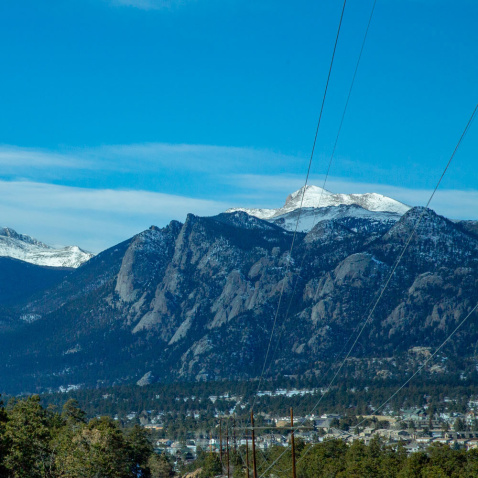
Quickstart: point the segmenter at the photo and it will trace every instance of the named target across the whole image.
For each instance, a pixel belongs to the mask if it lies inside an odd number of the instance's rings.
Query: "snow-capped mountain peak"
[[[18,233],[14,230],[8,227],[0,228],[0,256],[14,258],[37,265],[53,267],[63,267],[76,268],[91,258],[94,254],[87,252],[76,246],[68,246],[61,248],[54,248],[30,236]]]
[[[303,187],[289,195],[286,199],[285,204],[282,209],[286,209],[293,210],[301,207],[323,207],[324,201],[328,202],[327,197],[333,194],[327,190],[317,186],[311,185]]]
[[[49,246],[42,242],[28,235],[18,233],[14,230],[10,228],[6,227],[0,227],[0,236],[2,236],[14,239],[30,244],[38,246],[42,248],[48,249]]]
[[[303,209],[298,229],[305,232],[310,230],[315,222],[321,220],[323,215],[335,215],[330,208],[341,206],[354,206],[348,213],[352,215],[364,215],[355,207],[357,206],[371,213],[376,213],[376,220],[397,220],[410,209],[410,207],[394,199],[376,193],[354,194],[336,194],[319,187],[311,185],[300,188],[288,196],[283,207],[276,209],[232,208],[225,211],[231,213],[237,211],[242,211],[259,218],[273,222],[289,230],[295,227],[297,210]]]

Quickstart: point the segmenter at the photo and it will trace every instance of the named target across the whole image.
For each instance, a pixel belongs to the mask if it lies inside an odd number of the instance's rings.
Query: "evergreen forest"
[[[174,468],[169,459],[154,452],[149,433],[137,425],[122,430],[116,421],[108,417],[98,417],[87,420],[85,413],[72,398],[63,405],[61,412],[51,406],[43,407],[39,395],[25,398],[9,400],[7,407],[0,405],[0,478],[7,478],[149,478],[187,477],[206,478],[227,475],[227,462],[230,476],[237,478],[246,476],[246,451],[244,447],[231,450],[228,458],[223,452],[222,463],[217,453],[200,451],[196,461],[188,465]],[[297,477],[302,478],[334,477],[339,478],[446,478],[472,478],[478,476],[478,449],[466,450],[446,445],[433,445],[426,451],[408,454],[403,444],[389,445],[376,436],[368,445],[358,440],[349,445],[340,440],[331,440],[310,446],[297,439],[296,447]],[[290,448],[273,447],[269,450],[257,452],[258,476],[283,478],[291,476],[292,458]],[[251,452],[248,466],[252,468]]]

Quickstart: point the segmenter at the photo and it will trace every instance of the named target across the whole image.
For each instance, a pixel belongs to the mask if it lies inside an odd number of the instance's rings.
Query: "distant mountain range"
[[[27,235],[17,233],[14,229],[4,227],[0,229],[0,257],[8,257],[21,260],[33,264],[51,267],[59,267],[76,268],[93,257],[93,254],[82,250],[77,246],[69,246],[61,248],[55,248],[47,245]]]
[[[380,195],[336,195],[308,187],[302,212],[309,222],[301,225],[291,258],[289,252],[298,211],[300,190],[292,194],[280,210],[235,210],[212,217],[187,216],[185,223],[174,221],[164,228],[153,227],[89,259],[85,264],[52,280],[44,290],[24,292],[14,301],[4,302],[0,314],[0,391],[13,393],[38,391],[71,386],[92,387],[104,384],[134,383],[146,374],[149,380],[196,380],[239,379],[258,376],[262,366],[280,293],[285,288],[274,341],[271,372],[294,375],[322,374],[338,355],[357,326],[362,323],[421,214],[422,220],[376,311],[343,371],[380,380],[405,373],[416,364],[416,352],[438,345],[478,300],[478,224],[473,221],[453,222],[427,209],[410,207]],[[469,322],[442,351],[440,367],[426,373],[446,373],[455,370],[459,358],[462,370],[475,369],[475,346],[478,341],[478,321]],[[266,214],[267,220],[256,216]]]

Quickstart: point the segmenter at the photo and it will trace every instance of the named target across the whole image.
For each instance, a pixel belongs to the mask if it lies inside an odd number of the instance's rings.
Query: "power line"
[[[321,190],[318,203],[314,212],[312,223],[313,225],[311,229],[316,225],[317,212],[320,206],[325,188],[329,175],[332,163],[342,128],[348,106],[355,81],[364,48],[375,8],[377,0],[374,0],[361,46],[360,52],[356,64],[352,80],[350,85],[346,102],[344,108],[332,151],[328,164],[326,173]],[[269,371],[279,346],[285,328],[285,324],[288,320],[291,307],[300,277],[298,273],[288,305],[286,313],[276,345],[270,361],[268,372]],[[298,270],[301,271],[307,255],[307,249],[303,255],[301,263]],[[349,339],[344,347],[349,343],[350,339]],[[340,357],[342,350],[339,355]],[[318,287],[316,293],[317,295]]]
[[[320,398],[308,414],[309,416],[316,409],[326,394],[330,389],[347,360],[371,318],[387,287],[392,277],[403,257],[424,216],[426,209],[430,204],[450,165],[459,147],[474,119],[478,108],[478,103],[477,103],[445,167],[436,185],[407,240],[390,273],[386,282],[372,308],[360,331],[348,352],[327,388]],[[441,349],[463,324],[474,311],[478,308],[478,303],[472,310],[436,351],[433,356]],[[261,477],[286,453],[284,451],[260,477]],[[415,373],[386,403],[387,403],[417,374]],[[301,424],[305,421],[305,417],[303,417]],[[386,405],[383,403],[382,407]]]
[[[434,189],[420,215],[392,269],[381,291],[363,325],[348,352],[327,388],[325,393],[327,393],[349,357],[367,325],[370,321],[390,282],[403,257],[421,222],[432,200],[460,145],[474,119],[478,106],[477,104],[463,131],[457,144],[451,156]],[[323,394],[310,413],[312,413],[317,407],[325,394]]]
[[[280,293],[269,341],[260,377],[259,379],[257,391],[259,390],[261,385],[266,366],[279,313],[288,273],[290,269],[290,265],[292,257],[292,252],[295,244],[305,193],[310,173],[321,121],[326,97],[337,47],[341,27],[347,0],[344,0],[339,23],[336,36],[332,55],[329,67],[327,79],[323,96],[318,120],[311,152],[304,186],[303,186],[299,212],[296,223],[291,245],[289,252],[287,266]],[[253,409],[256,400],[257,392],[256,392],[251,409]]]
[[[355,67],[341,119],[331,155],[329,160],[326,174],[319,199],[319,205],[321,204],[323,192],[325,188],[340,135],[358,70],[375,8],[377,0],[374,0],[362,42],[358,58]],[[304,188],[302,194],[298,217],[296,222],[294,234],[294,240],[296,235],[301,216],[304,197],[310,171],[310,167],[316,144],[317,136],[325,100],[325,96],[332,66],[345,7],[345,2],[344,2],[335,43],[331,64],[329,69],[329,73],[323,99],[314,141]],[[266,365],[276,323],[284,286],[284,283],[274,321],[274,326],[271,335],[266,356],[257,391],[259,390],[264,374],[264,369]],[[283,325],[287,321],[299,279],[297,276],[287,310]],[[269,371],[281,340],[284,327],[282,326],[267,372]],[[298,271],[302,270],[306,255],[304,254]],[[256,391],[251,409],[254,407],[257,397]],[[344,350],[350,339],[347,342],[344,346]],[[313,222],[315,225],[315,216]]]
[[[392,395],[377,408],[373,411],[376,412],[382,410],[413,378],[432,360],[463,325],[468,319],[478,308],[478,302],[467,315],[449,335],[435,351],[432,355],[430,355],[411,377],[408,378]],[[364,421],[359,423],[358,427]]]
[[[411,380],[423,370],[426,366],[440,351],[462,326],[468,319],[478,308],[478,302],[467,315],[449,335],[435,351],[432,355],[430,355],[418,369],[386,400],[378,407],[373,410],[375,414],[386,406],[402,389],[406,387]],[[297,462],[298,463],[305,457],[310,449],[310,447],[308,451],[307,449]],[[364,423],[367,420],[365,419],[354,426],[358,427]]]

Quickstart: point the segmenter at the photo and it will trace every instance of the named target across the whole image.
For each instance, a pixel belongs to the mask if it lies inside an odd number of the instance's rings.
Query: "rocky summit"
[[[174,221],[164,228],[153,227],[103,252],[62,277],[44,291],[2,306],[0,322],[0,371],[2,392],[18,393],[70,387],[82,387],[147,381],[242,379],[256,377],[261,371],[277,309],[277,326],[272,341],[269,374],[303,375],[320,373],[341,357],[355,330],[365,323],[365,328],[349,358],[344,373],[363,374],[379,378],[402,373],[415,359],[414,350],[430,350],[440,344],[478,301],[478,236],[475,222],[453,222],[424,208],[366,209],[364,204],[338,202],[319,208],[308,204],[304,211],[315,209],[317,223],[306,232],[297,232],[293,254],[289,254],[294,233],[271,218],[263,219],[243,211],[232,211],[212,217],[187,216],[185,223]],[[441,352],[441,365],[435,373],[450,371],[454,360],[473,359],[478,333],[477,320],[468,321]],[[410,236],[408,248],[371,316],[371,306],[381,292]],[[281,307],[277,308],[282,289]]]
[[[239,211],[243,211],[250,215],[273,222],[288,230],[298,230],[306,233],[321,220],[336,218],[338,216],[362,217],[388,223],[397,221],[410,207],[396,200],[376,193],[354,194],[335,194],[325,189],[310,185],[301,188],[288,196],[283,207],[276,209],[231,208],[226,211],[230,213]]]

